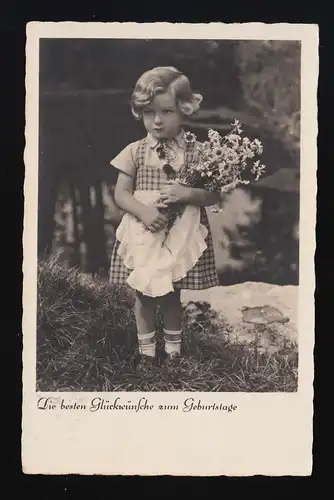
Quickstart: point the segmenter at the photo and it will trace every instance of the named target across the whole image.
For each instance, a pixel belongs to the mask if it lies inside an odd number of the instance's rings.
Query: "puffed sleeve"
[[[114,158],[109,163],[118,170],[123,172],[131,176],[131,177],[135,177],[136,171],[136,165],[134,160],[136,152],[137,142],[128,145]]]

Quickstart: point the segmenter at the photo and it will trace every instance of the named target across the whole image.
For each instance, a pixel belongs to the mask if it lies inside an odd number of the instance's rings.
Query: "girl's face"
[[[149,132],[155,139],[165,139],[174,137],[179,133],[181,125],[182,115],[176,104],[175,99],[169,93],[157,94],[152,102],[142,109],[143,122],[147,132]]]

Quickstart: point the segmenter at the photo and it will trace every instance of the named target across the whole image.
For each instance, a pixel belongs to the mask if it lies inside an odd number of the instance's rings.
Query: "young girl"
[[[196,161],[196,156],[201,146],[197,141],[188,140],[189,135],[181,128],[182,120],[198,110],[202,99],[201,95],[193,93],[188,78],[174,67],[158,67],[144,73],[139,79],[132,94],[132,112],[135,118],[142,120],[147,133],[146,137],[130,144],[110,162],[119,172],[115,193],[115,202],[125,213],[116,233],[116,241],[111,258],[110,282],[116,284],[128,284],[136,290],[135,312],[140,358],[141,363],[156,362],[155,320],[157,303],[159,302],[163,321],[165,350],[164,362],[168,362],[180,354],[182,334],[182,310],[180,296],[181,289],[203,289],[218,285],[212,238],[205,207],[217,203],[219,195],[203,189],[186,187],[173,180],[183,163]],[[167,219],[162,209],[182,203],[185,208],[170,230],[166,232]]]

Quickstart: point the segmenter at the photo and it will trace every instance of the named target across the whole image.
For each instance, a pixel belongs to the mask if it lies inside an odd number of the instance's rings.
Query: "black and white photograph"
[[[300,78],[301,50],[299,41],[75,39],[40,39],[39,120],[38,256],[37,389],[41,391],[230,391],[253,392],[296,391],[298,383],[298,336],[296,321],[299,274]]]
[[[305,369],[300,370],[302,337],[312,344],[312,333],[300,332],[300,296],[312,300],[307,306],[311,314],[313,290],[302,288],[301,208],[307,182],[307,168],[313,182],[317,164],[303,166],[301,150],[303,123],[302,97],[303,37],[283,36],[257,36],[256,28],[253,36],[184,36],[164,36],[163,26],[156,36],[119,36],[79,35],[71,36],[71,29],[61,36],[39,36],[35,54],[36,114],[35,160],[28,165],[35,173],[36,184],[30,199],[35,198],[35,234],[26,235],[26,241],[35,238],[36,279],[34,284],[36,311],[29,324],[34,325],[35,346],[29,344],[29,353],[34,352],[35,392],[43,396],[40,410],[48,407],[51,395],[67,399],[70,395],[99,394],[94,404],[106,407],[120,395],[127,404],[150,393],[187,393],[186,406],[205,405],[205,392],[224,402],[231,393],[273,393],[298,394]],[[311,235],[306,272],[312,272],[312,226],[315,220],[314,212],[309,219]],[[315,207],[311,184],[308,209]]]

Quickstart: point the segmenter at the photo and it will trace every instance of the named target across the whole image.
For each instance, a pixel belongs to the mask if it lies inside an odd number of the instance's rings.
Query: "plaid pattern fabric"
[[[138,142],[139,143],[135,160],[137,165],[136,184],[136,190],[160,190],[163,186],[171,177],[165,173],[165,172],[162,168],[158,168],[151,166],[146,165],[145,161],[147,142],[146,138]]]
[[[207,248],[202,255],[196,264],[187,274],[184,278],[174,284],[175,288],[180,289],[203,289],[218,286],[219,284],[216,267],[214,252],[213,242],[207,214],[205,208],[201,208],[201,214],[200,221],[209,230],[207,238],[206,237]]]
[[[213,243],[207,214],[205,208],[201,208],[201,214],[200,221],[209,231],[206,239],[207,247],[201,257],[193,268],[188,272],[186,276],[174,284],[175,289],[203,289],[218,286],[219,284],[216,268]],[[137,190],[160,190],[168,178],[163,170],[152,167],[148,167],[145,163],[147,141],[145,137],[139,143],[137,150],[136,158],[137,170],[135,188]],[[121,258],[117,253],[120,241],[116,240],[114,246],[111,258],[110,275],[110,282],[114,284],[125,284],[130,273],[130,271],[125,267]],[[189,161],[193,152],[193,145],[186,142],[185,161]]]

